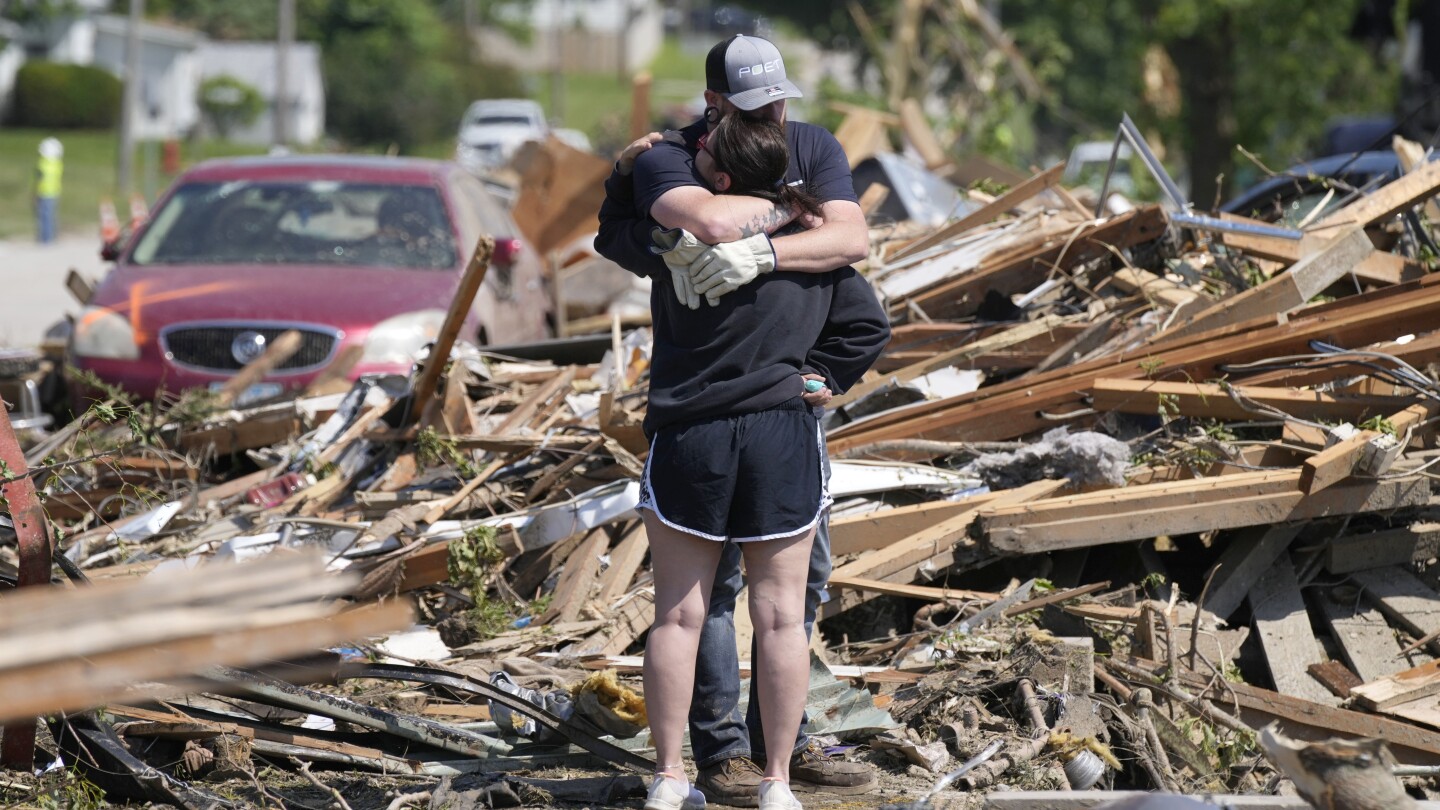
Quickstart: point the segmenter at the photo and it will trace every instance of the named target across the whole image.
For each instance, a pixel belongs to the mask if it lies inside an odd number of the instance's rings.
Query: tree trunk
[[[1181,118],[1184,127],[1192,201],[1201,209],[1210,209],[1223,200],[1230,177],[1237,129],[1234,112],[1235,70],[1232,37],[1233,20],[1228,12],[1221,12],[1222,16],[1213,26],[1195,31],[1192,36],[1167,42],[1166,47],[1179,73],[1182,96]]]

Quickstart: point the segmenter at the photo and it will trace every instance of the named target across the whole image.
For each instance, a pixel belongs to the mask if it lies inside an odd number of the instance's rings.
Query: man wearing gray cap
[[[815,125],[787,121],[786,101],[803,95],[787,77],[782,56],[771,42],[757,37],[736,36],[716,44],[706,59],[705,117],[680,130],[679,137],[656,143],[634,162],[633,186],[620,165],[607,183],[607,197],[595,246],[601,254],[641,276],[673,278],[680,303],[693,309],[715,301],[773,270],[827,273],[865,258],[868,252],[868,229],[856,198],[846,155],[831,133]],[[758,699],[753,692],[745,718],[738,710],[739,681],[733,618],[736,598],[742,584],[738,549],[730,542],[722,556],[701,636],[690,719],[690,738],[699,776],[695,784],[711,802],[754,807],[762,772],[751,759],[764,757]],[[790,165],[785,182],[802,187],[821,203],[820,220],[796,223],[794,214],[761,197],[712,194],[695,174],[694,159],[710,129],[725,115],[736,112],[775,121],[784,127],[790,152]],[[831,758],[802,731],[792,754],[790,769],[793,788],[855,794],[874,789],[877,777],[870,766]],[[810,630],[831,569],[827,520],[822,519],[816,533],[807,584],[806,627]],[[651,230],[657,225],[686,230],[697,238],[688,267],[651,251]],[[873,292],[861,283],[857,291],[874,305]]]

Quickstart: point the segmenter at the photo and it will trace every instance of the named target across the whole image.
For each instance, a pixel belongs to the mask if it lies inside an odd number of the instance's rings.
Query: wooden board
[[[1254,623],[1274,686],[1280,692],[1327,705],[1336,705],[1336,697],[1309,674],[1308,668],[1322,659],[1320,646],[1311,629],[1310,622],[1293,566],[1288,555],[1281,554],[1265,570],[1250,589],[1248,596]]]
[[[854,561],[838,567],[832,572],[832,576],[853,577],[901,583],[913,582],[922,571],[938,572],[956,563],[957,557],[974,555],[974,545],[967,536],[971,523],[979,512],[980,508],[970,508],[924,530],[880,549],[863,554]],[[1021,503],[1053,493],[1063,482],[1041,481],[999,494],[992,503],[999,504]],[[873,598],[873,592],[859,591],[844,591],[839,598],[825,603],[821,609],[827,618]]]
[[[1205,609],[1222,618],[1228,618],[1235,613],[1258,580],[1283,553],[1304,525],[1295,523],[1275,526],[1259,526],[1242,529],[1224,541],[1226,545],[1214,566],[1205,600]]]
[[[1043,520],[1006,514],[1005,526],[996,525],[990,513],[983,510],[976,523],[985,545],[999,553],[1034,553],[1186,533],[1264,525],[1331,516],[1380,511],[1425,504],[1429,497],[1428,480],[1357,481],[1343,483],[1311,496],[1297,490],[1247,494],[1243,474],[1206,480],[1215,484],[1209,498],[1195,498],[1193,493],[1182,492],[1166,497],[1147,497],[1146,502],[1121,509],[1115,505],[1105,514],[1084,514],[1105,507],[1099,503],[1068,511],[1047,510]],[[1181,481],[1146,486],[1159,487],[1193,483]],[[1226,497],[1212,497],[1223,488]],[[1236,487],[1225,484],[1238,481]]]
[[[1363,681],[1369,681],[1411,668],[1414,664],[1422,662],[1427,657],[1420,653],[1402,654],[1394,631],[1378,610],[1357,597],[1338,602],[1330,593],[1322,593],[1315,602],[1329,627],[1331,636],[1340,648],[1341,657]]]
[[[1410,571],[1397,566],[1353,572],[1350,578],[1364,589],[1365,597],[1377,606],[1389,619],[1419,638],[1440,630],[1440,595],[1422,582]]]
[[[1101,379],[1094,383],[1093,398],[1097,410],[1137,414],[1155,414],[1164,407],[1184,416],[1233,420],[1250,420],[1264,417],[1253,410],[1245,408],[1228,393],[1226,385],[1149,380]],[[1284,412],[1293,417],[1312,421],[1341,420],[1357,424],[1370,416],[1387,416],[1413,402],[1411,397],[1360,395],[1333,395],[1312,390],[1236,385],[1232,388],[1243,398]]]
[[[989,504],[997,497],[997,493],[984,493],[959,501],[939,501],[884,509],[862,515],[833,517],[830,524],[831,557],[839,558],[887,546],[904,538],[912,536],[962,512]]]
[[[1062,162],[1010,189],[998,198],[954,222],[950,223],[888,257],[887,261],[891,263],[939,245],[956,238],[972,228],[985,224],[1016,207],[1058,181],[1066,165]]]
[[[1185,323],[1167,331],[1167,337],[1194,334],[1241,322],[1248,319],[1290,312],[1305,305],[1309,300],[1349,272],[1374,252],[1374,247],[1361,227],[1355,226],[1341,232],[1322,250],[1298,262],[1286,271],[1253,288],[1216,303]]]
[[[1292,696],[1238,682],[1230,682],[1217,686],[1206,676],[1186,672],[1177,679],[1183,688],[1202,695],[1228,711],[1234,711],[1236,701],[1240,707],[1240,719],[1256,729],[1274,720],[1284,721],[1286,734],[1300,740],[1323,740],[1336,738],[1384,738],[1398,760],[1406,764],[1440,764],[1440,733],[1383,717],[1321,705]],[[1164,665],[1132,658],[1128,663],[1139,665],[1158,676]]]
[[[1440,273],[1408,284],[1307,309],[1284,324],[1276,324],[1273,318],[1248,322],[1193,336],[1166,340],[1026,379],[995,384],[971,393],[927,402],[837,428],[829,434],[828,443],[832,454],[879,441],[916,438],[946,441],[983,441],[1012,439],[1055,426],[1044,414],[1067,413],[1088,408],[1085,396],[1095,380],[1107,378],[1152,378],[1187,382],[1222,377],[1221,365],[1310,352],[1309,341],[1319,339],[1345,346],[1363,347],[1407,333],[1426,334],[1440,319]],[[1253,375],[1259,384],[1312,384],[1350,373],[1334,368],[1304,372],[1289,370]],[[1407,346],[1385,345],[1383,350],[1416,359],[1436,355],[1436,341],[1423,336]]]
[[[1388,708],[1440,693],[1440,661],[1432,661],[1414,668],[1395,673],[1360,685],[1351,690],[1361,705],[1376,710]]]

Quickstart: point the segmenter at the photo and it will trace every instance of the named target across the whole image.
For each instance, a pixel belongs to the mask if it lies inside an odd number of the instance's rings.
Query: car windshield
[[[331,181],[272,182],[191,182],[180,187],[153,217],[152,222],[130,256],[131,263],[142,265],[187,264],[329,264],[426,269],[453,268],[458,258],[451,224],[439,195],[433,187],[348,183]]]
[[[530,126],[535,123],[533,119],[524,115],[506,115],[494,114],[486,115],[482,114],[470,119],[470,124],[477,126],[483,125],[487,126],[508,125]]]

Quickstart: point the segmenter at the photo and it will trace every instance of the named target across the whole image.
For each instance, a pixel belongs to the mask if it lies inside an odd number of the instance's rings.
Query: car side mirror
[[[103,243],[100,252],[100,257],[105,261],[115,261],[119,259],[121,254],[121,240],[117,238]]]

